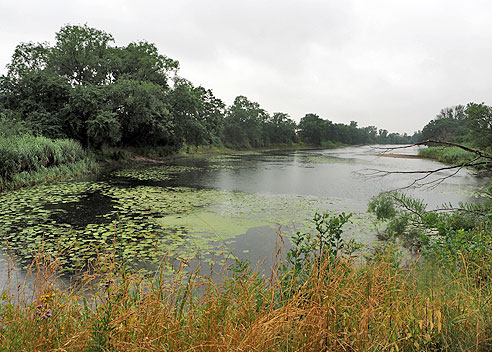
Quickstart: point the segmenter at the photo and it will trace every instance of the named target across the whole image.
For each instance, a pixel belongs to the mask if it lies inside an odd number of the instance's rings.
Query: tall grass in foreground
[[[385,250],[366,264],[356,265],[350,258],[340,257],[335,261],[326,256],[316,259],[301,282],[293,280],[291,273],[280,270],[277,264],[267,276],[243,262],[238,262],[226,270],[224,279],[218,282],[196,270],[188,273],[185,261],[171,279],[158,274],[150,279],[129,271],[123,266],[113,262],[111,255],[101,256],[93,274],[87,274],[79,280],[80,285],[62,290],[56,289],[57,260],[39,256],[33,265],[34,293],[27,299],[20,299],[5,290],[0,308],[0,349],[15,351],[241,351],[487,351],[491,349],[492,290],[488,279],[470,274],[465,256],[459,269],[449,270],[437,265],[420,265],[404,268],[396,267],[390,250]]]

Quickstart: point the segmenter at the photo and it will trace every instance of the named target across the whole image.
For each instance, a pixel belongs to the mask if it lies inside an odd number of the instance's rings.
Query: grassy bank
[[[365,261],[357,256],[358,245],[342,238],[342,227],[352,215],[343,213],[336,216],[316,214],[314,218],[315,232],[294,235],[292,239],[293,246],[284,257],[280,248],[275,254],[275,263],[266,274],[245,261],[237,260],[231,265],[221,269],[219,275],[189,268],[188,262],[182,259],[178,268],[163,264],[162,270],[151,277],[131,270],[123,263],[115,262],[115,249],[100,254],[87,272],[68,288],[59,290],[55,281],[61,263],[40,252],[32,266],[33,286],[28,296],[22,294],[23,285],[11,281],[1,296],[0,317],[0,345],[3,350],[45,351],[52,350],[75,351],[376,351],[489,351],[492,347],[492,286],[490,281],[492,266],[491,237],[483,232],[482,241],[452,241],[453,255],[458,261],[449,261],[445,248],[430,246],[428,255],[403,266],[399,252],[391,244],[378,248]],[[450,239],[462,238],[463,232],[449,232]],[[473,242],[480,250],[470,250]]]
[[[95,167],[95,163],[78,142],[72,140],[62,139],[51,139],[39,136],[33,136],[29,134],[21,134],[23,135],[3,136],[0,135],[0,191],[6,189],[70,178],[82,174]]]
[[[157,160],[163,161],[177,157],[188,155],[202,155],[222,153],[249,152],[259,152],[281,150],[316,149],[321,148],[335,148],[345,146],[341,144],[326,144],[320,147],[299,143],[287,145],[277,145],[266,148],[258,148],[238,150],[230,149],[224,146],[204,146],[194,147],[186,146],[177,152],[166,147],[107,147],[101,150],[94,150],[90,151],[84,150],[78,142],[67,139],[51,139],[44,137],[31,135],[27,132],[17,135],[15,131],[6,135],[0,134],[0,191],[36,184],[68,179],[82,175],[96,168],[98,163],[105,165],[109,164],[113,167],[130,162],[141,161],[143,162]]]
[[[433,159],[444,163],[451,164],[459,164],[471,161],[476,156],[472,153],[464,150],[458,147],[432,146],[434,147],[428,147],[419,151],[419,156],[426,158]]]
[[[165,147],[107,147],[102,150],[93,151],[97,160],[101,162],[126,162],[132,160],[138,160],[142,157],[144,158],[164,160],[170,158],[185,156],[199,156],[204,155],[240,153],[249,152],[289,151],[296,150],[331,149],[343,147],[349,146],[347,144],[327,142],[320,146],[311,145],[300,142],[298,143],[273,145],[268,147],[264,147],[237,149],[232,149],[222,145],[214,145],[190,146],[186,145],[177,152]]]
[[[437,264],[418,264],[405,268],[396,267],[391,250],[386,250],[365,265],[355,265],[350,258],[340,257],[335,261],[326,257],[316,259],[310,269],[293,276],[293,270],[283,271],[280,264],[265,276],[244,262],[238,262],[226,271],[226,277],[220,284],[196,271],[186,273],[184,261],[171,280],[166,280],[158,274],[150,280],[137,273],[130,273],[122,266],[112,262],[110,254],[100,257],[101,266],[95,269],[98,274],[87,275],[81,282],[91,282],[90,286],[79,286],[64,290],[55,289],[56,260],[38,265],[33,296],[21,301],[5,290],[0,309],[0,350],[46,351],[51,350],[76,351],[374,351],[486,351],[491,349],[492,288],[488,281],[481,280],[468,271],[468,260],[463,256],[461,270],[447,269]]]

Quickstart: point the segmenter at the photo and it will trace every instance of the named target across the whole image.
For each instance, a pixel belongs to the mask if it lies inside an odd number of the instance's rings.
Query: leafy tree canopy
[[[178,150],[184,144],[197,147],[204,144],[224,144],[236,148],[269,146],[273,144],[289,144],[297,142],[299,138],[306,143],[316,145],[379,143],[405,143],[411,139],[407,135],[390,134],[373,126],[360,128],[354,120],[348,125],[325,120],[314,114],[307,114],[297,126],[287,113],[277,112],[271,115],[257,103],[244,96],[238,96],[229,108],[207,88],[193,85],[190,81],[178,76],[179,62],[159,53],[155,45],[146,41],[134,42],[122,47],[115,46],[113,36],[105,31],[84,25],[66,25],[57,32],[54,46],[47,43],[22,43],[17,46],[8,67],[8,73],[0,78],[0,112],[3,118],[20,121],[35,134],[56,138],[74,138],[87,147],[102,148],[105,144],[127,146],[165,146],[170,150]]]

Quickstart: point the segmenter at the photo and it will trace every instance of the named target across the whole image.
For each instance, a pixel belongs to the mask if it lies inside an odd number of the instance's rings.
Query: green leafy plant
[[[342,237],[343,232],[342,227],[349,221],[352,214],[346,214],[343,212],[338,215],[323,214],[315,213],[313,220],[316,230],[316,234],[297,232],[292,238],[293,247],[287,254],[287,265],[284,266],[284,270],[288,270],[292,269],[297,274],[310,267],[315,261],[320,262],[327,257],[332,262],[336,261],[340,255],[351,255],[361,246],[353,240],[345,241]]]

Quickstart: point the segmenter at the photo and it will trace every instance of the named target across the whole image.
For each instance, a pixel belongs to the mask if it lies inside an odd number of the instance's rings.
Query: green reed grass
[[[51,139],[39,136],[33,136],[29,134],[24,134],[7,137],[5,136],[0,136],[0,190],[7,188],[13,188],[26,185],[70,177],[81,174],[91,168],[95,167],[95,163],[89,158],[88,154],[77,141],[65,139]]]
[[[423,157],[433,159],[449,164],[460,164],[471,161],[476,155],[457,147],[434,146],[423,149],[419,151],[419,155]]]

